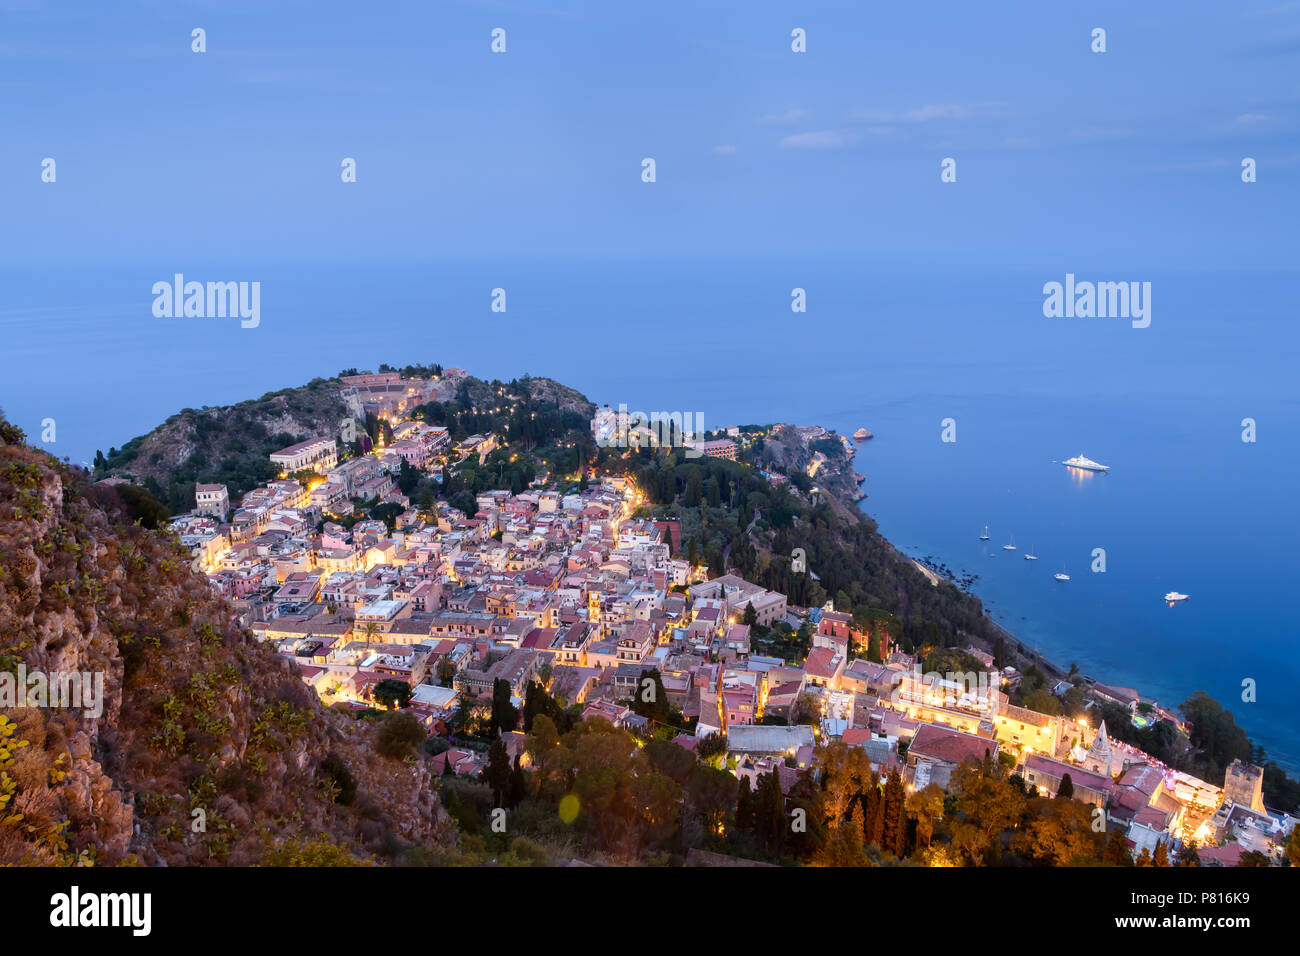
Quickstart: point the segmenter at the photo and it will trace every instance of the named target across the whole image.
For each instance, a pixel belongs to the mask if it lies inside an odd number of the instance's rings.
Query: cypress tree
[[[756,821],[754,797],[752,786],[748,777],[743,777],[740,781],[738,787],[736,822],[738,828],[745,831],[754,832]]]
[[[520,756],[516,755],[509,780],[508,789],[507,805],[511,810],[518,806],[526,797],[526,783],[520,760]]]
[[[905,805],[906,795],[901,776],[896,768],[891,768],[884,790],[882,805],[883,832],[881,848],[901,858],[906,850],[906,822]]]
[[[498,736],[493,742],[489,750],[489,760],[484,772],[485,781],[492,787],[495,808],[505,806],[505,797],[511,772],[508,754],[503,740]]]
[[[1065,773],[1063,777],[1057,793],[1057,798],[1063,798],[1068,799],[1073,797],[1074,793],[1074,788],[1070,773]]]
[[[874,845],[878,847],[882,845],[884,837],[884,802],[878,774],[872,772],[867,792],[865,796],[864,817],[865,834],[863,843],[868,847]]]
[[[773,771],[760,777],[757,795],[757,822],[759,834],[770,854],[778,854],[783,848],[787,824],[784,811],[784,801],[777,772]]]

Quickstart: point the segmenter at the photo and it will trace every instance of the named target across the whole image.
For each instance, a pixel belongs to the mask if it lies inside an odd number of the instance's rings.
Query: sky
[[[125,2],[2,0],[0,12],[0,258],[9,263],[151,261],[181,270],[214,261],[493,258],[848,256],[884,263],[970,268],[1290,269],[1300,213],[1300,1],[868,4],[855,2],[395,2],[382,5],[252,0]],[[1241,182],[1242,158],[1257,160],[1257,183]],[[940,182],[942,159],[956,159],[957,182]],[[356,159],[357,182],[340,181],[343,158]],[[206,30],[206,53],[191,51],[193,28]],[[493,29],[506,30],[506,53],[491,52]],[[41,182],[43,158],[56,160],[56,182]],[[1094,28],[1106,30],[1106,53],[1092,52]],[[656,182],[641,181],[645,157],[656,160]],[[790,49],[795,28],[806,31],[806,53]]]

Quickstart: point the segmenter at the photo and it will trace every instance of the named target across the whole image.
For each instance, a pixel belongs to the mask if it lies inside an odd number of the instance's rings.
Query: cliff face
[[[170,538],[135,525],[113,490],[88,484],[83,474],[21,444],[21,433],[0,420],[0,691],[27,677],[25,690],[36,686],[31,675],[85,674],[90,690],[74,706],[24,706],[38,701],[0,697],[0,863],[246,864],[284,857],[282,847],[331,842],[353,857],[399,858],[405,848],[445,846],[452,834],[423,757],[390,760],[374,750],[374,725],[324,711],[289,664],[235,625],[234,613],[189,566],[189,556]],[[92,691],[102,679],[102,702]]]

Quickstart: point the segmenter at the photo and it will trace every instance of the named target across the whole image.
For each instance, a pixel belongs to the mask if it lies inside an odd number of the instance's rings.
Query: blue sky
[[[324,2],[6,2],[0,3],[0,194],[0,255],[11,262],[379,257],[849,255],[902,263],[1084,267],[1091,263],[1150,268],[1291,268],[1300,209],[1300,2],[918,4],[698,2],[429,2],[371,5]],[[1245,155],[1259,162],[1258,183],[1242,184],[1239,165]],[[57,183],[40,183],[40,162],[48,155],[57,161]],[[342,157],[358,160],[358,183],[340,183]],[[957,158],[958,183],[940,183],[939,162]],[[492,28],[507,30],[507,54],[489,52]],[[191,28],[207,30],[207,53],[190,52]],[[790,52],[793,27],[807,30],[808,53]],[[1092,28],[1107,29],[1107,53],[1090,52]],[[656,159],[658,182],[641,183],[640,162]]]

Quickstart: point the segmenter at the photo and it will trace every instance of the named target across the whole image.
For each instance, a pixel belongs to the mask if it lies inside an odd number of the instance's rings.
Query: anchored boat
[[[1086,457],[1081,454],[1062,462],[1065,466],[1078,469],[1104,473],[1108,471],[1109,466],[1101,464]]]

